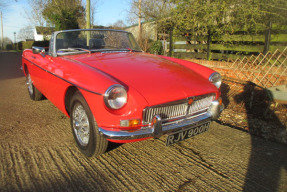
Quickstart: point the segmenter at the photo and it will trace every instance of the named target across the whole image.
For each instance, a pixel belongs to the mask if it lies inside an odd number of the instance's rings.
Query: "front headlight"
[[[115,84],[117,85],[113,85],[108,88],[104,95],[104,101],[107,107],[111,108],[112,109],[119,109],[123,107],[127,102],[127,92],[125,88],[121,85]]]
[[[218,89],[220,87],[222,82],[222,78],[220,74],[217,72],[215,72],[211,74],[209,78],[210,83],[211,81]]]

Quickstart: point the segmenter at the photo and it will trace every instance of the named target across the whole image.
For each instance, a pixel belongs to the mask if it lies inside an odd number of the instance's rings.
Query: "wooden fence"
[[[199,36],[189,33],[189,35],[181,36],[173,36],[173,56],[175,57],[187,59],[196,59],[219,60],[226,60],[242,58],[245,56],[256,55],[260,53],[267,53],[268,51],[273,52],[278,49],[283,51],[287,44],[287,26],[275,26],[270,30],[265,30],[259,31],[255,34],[248,34],[245,32],[237,32],[237,34],[229,35],[225,35],[212,39],[208,43],[208,35],[204,36]]]

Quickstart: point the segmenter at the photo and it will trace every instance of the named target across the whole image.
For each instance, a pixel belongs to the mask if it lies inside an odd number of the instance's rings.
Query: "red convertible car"
[[[220,90],[221,80],[220,74],[206,67],[190,62],[174,58],[143,53],[130,32],[115,30],[83,30],[69,30],[54,32],[51,37],[49,48],[35,47],[23,51],[22,65],[27,81],[29,96],[34,100],[40,100],[44,96],[69,117],[74,138],[80,151],[87,156],[100,155],[106,151],[108,142],[124,143],[138,141],[150,138],[158,138],[167,134],[166,145],[170,145],[208,130],[211,120],[217,119],[223,109]]]

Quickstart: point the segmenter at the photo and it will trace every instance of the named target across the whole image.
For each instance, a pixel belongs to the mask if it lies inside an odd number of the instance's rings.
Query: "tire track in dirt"
[[[96,190],[89,180],[91,180],[91,175],[86,172],[85,171],[80,165],[78,159],[72,158],[67,158],[71,156],[70,152],[71,150],[66,151],[62,150],[57,150],[57,154],[61,159],[63,164],[67,166],[66,168],[68,169],[70,167],[77,167],[77,173],[72,172],[70,175],[70,177],[73,183],[75,182],[75,181],[72,179],[76,177],[85,178],[85,180],[78,179],[75,184],[76,186],[80,186],[82,187],[78,189],[81,191],[83,191],[86,189],[92,190]],[[86,188],[82,188],[83,186]],[[97,183],[97,181],[94,182]],[[73,188],[76,189],[76,187]],[[82,161],[84,160],[83,158]],[[75,150],[74,148],[73,150]],[[68,174],[69,176],[69,173]]]
[[[52,150],[50,149],[46,149],[40,152],[39,160],[39,164],[37,164],[37,165],[43,173],[44,176],[45,174],[45,179],[41,182],[39,184],[42,188],[43,191],[43,187],[48,186],[51,188],[51,191],[55,191],[59,190],[60,191],[65,190],[65,186],[62,186],[64,181],[62,181],[59,175],[59,171],[53,160],[50,156],[49,150]],[[45,191],[50,191],[50,189],[46,190],[44,187]]]
[[[178,173],[177,177],[173,179],[177,179],[172,181],[174,182],[172,183],[181,183],[186,181],[186,176],[188,176],[188,173],[184,174],[185,175],[179,174],[182,170],[187,170],[190,168],[192,168],[196,162],[195,163],[194,159],[186,159],[186,156],[184,156],[176,151],[174,147],[172,146],[165,150],[156,150],[154,151],[148,150],[148,153],[150,153],[150,155],[155,154],[160,154],[154,158],[161,163],[164,165],[169,164],[174,166],[169,166],[167,167],[163,166],[163,169],[165,169],[165,173]],[[160,146],[164,146],[164,142],[162,140],[158,140],[156,141]],[[172,174],[168,174],[170,175],[166,175],[165,177],[173,177]],[[178,164],[178,162],[180,162],[183,164]],[[190,173],[193,174],[194,174],[194,172]],[[159,145],[155,145],[153,146],[157,146]],[[164,151],[163,153],[161,152]],[[168,154],[170,155],[165,155]]]
[[[169,154],[177,159],[182,158],[182,159],[186,159],[191,165],[194,164],[198,164],[199,167],[202,166],[204,167],[202,168],[206,169],[206,167],[210,167],[206,162],[204,163],[203,161],[201,164],[202,159],[201,157],[196,157],[197,154],[193,152],[194,153],[190,153],[191,152],[187,150],[185,154],[177,152],[181,150],[178,150],[177,148],[173,148],[176,150],[165,150],[167,151],[163,154]],[[215,172],[215,175],[218,175],[218,177],[223,177],[227,178],[227,177],[221,174],[220,174],[213,170],[209,168],[211,172]],[[191,159],[189,155],[186,154],[189,152],[192,158]],[[155,153],[150,150],[147,152],[153,153],[153,154]],[[161,154],[158,156],[161,157],[165,155]],[[163,141],[157,140],[158,141],[163,144]],[[184,178],[180,179],[186,181],[186,179]],[[168,148],[170,149],[174,146],[172,146]],[[156,144],[155,146],[157,146]],[[180,147],[178,148],[180,149]],[[186,163],[185,161],[184,163]],[[188,167],[187,165],[186,167]],[[168,157],[167,158],[168,160]],[[180,166],[181,168],[181,165]],[[203,165],[202,164],[203,163]]]
[[[143,149],[137,150],[138,145],[133,144],[129,144],[131,145],[128,149],[124,147],[122,151],[120,151],[123,156],[131,157],[132,164],[138,165],[138,167],[137,172],[132,172],[136,175],[138,171],[142,177],[139,178],[138,182],[142,182],[146,181],[146,187],[151,190],[154,189],[158,189],[156,190],[163,189],[172,189],[175,181],[171,182],[166,182],[166,177],[169,177],[168,173],[172,173],[173,169],[171,170],[167,170],[168,168],[172,168],[172,166],[168,167],[161,162],[159,161],[164,161],[162,160],[166,159],[165,155],[154,151],[153,148],[149,148],[149,143],[155,143],[152,141],[145,141],[145,146]],[[156,154],[162,157],[163,158],[158,159],[155,155]],[[133,149],[131,154],[130,151],[131,149]],[[118,156],[119,153],[115,154]]]
[[[21,162],[20,166],[22,170],[21,174],[26,178],[24,181],[24,186],[29,188],[29,190],[38,191],[41,189],[37,188],[37,183],[43,179],[41,179],[41,175],[38,171],[37,173],[38,168],[37,163],[34,161],[32,160],[35,158],[36,154],[34,155],[32,155],[32,151],[28,148],[24,146],[19,149],[18,158],[17,158],[19,162]]]
[[[229,169],[221,169],[221,165],[207,159],[202,155],[201,155],[200,151],[193,147],[186,147],[180,144],[174,146],[180,153],[180,154],[184,156],[192,162],[198,167],[202,168],[204,171],[203,172],[206,177],[201,177],[202,182],[203,182],[214,187],[221,191],[227,191],[230,189],[236,189],[240,190],[238,183],[234,182],[234,180],[229,176],[227,174],[229,171]],[[222,180],[221,182],[225,182],[224,186],[218,186],[218,179]],[[212,179],[208,178],[207,175],[212,175]]]
[[[104,178],[107,176],[103,174],[101,174],[105,172],[104,170],[100,168],[100,163],[99,165],[98,159],[82,158],[82,154],[69,147],[66,148],[70,151],[69,152],[75,159],[73,162],[77,167],[81,167],[86,174],[88,175],[89,181],[90,183],[94,183],[92,182],[95,181],[97,187],[93,186],[95,189],[96,190],[102,191],[104,190],[103,185],[103,183],[109,183],[109,182],[108,178]],[[94,162],[93,164],[93,160],[97,162],[96,163]]]
[[[120,187],[119,188],[129,191],[138,191],[139,189],[138,190],[132,181],[131,183],[131,180],[130,173],[126,175],[125,172],[122,171],[116,164],[117,160],[113,158],[113,157],[107,155],[107,159],[106,160],[105,156],[99,158],[99,162],[105,169],[102,170],[109,170],[109,175],[113,175],[113,180],[117,181],[116,185]],[[111,159],[112,159],[116,160],[116,161],[111,161]],[[109,160],[109,161],[107,160],[108,158]],[[120,162],[122,162],[121,160]]]
[[[246,172],[245,174],[246,168],[242,163],[240,159],[240,152],[232,153],[235,151],[232,149],[229,151],[224,150],[224,148],[220,144],[221,148],[213,146],[220,146],[216,143],[212,142],[214,143],[209,143],[209,145],[204,147],[199,145],[194,146],[198,149],[196,153],[194,154],[199,154],[200,151],[201,156],[205,157],[204,161],[208,161],[213,163],[217,162],[215,165],[217,170],[225,174],[225,175],[229,175],[229,179],[233,182],[232,183],[240,185],[240,184],[245,177]],[[224,151],[226,152],[221,152],[227,154],[221,157],[223,158],[214,158],[215,156],[215,152],[209,153],[207,153],[211,151],[206,152],[206,148],[212,147],[214,151]],[[218,141],[223,140],[230,140],[230,142],[226,142],[226,143],[230,143],[235,142],[235,139],[229,139],[233,136],[226,133],[225,134],[225,138],[217,138]],[[209,141],[204,141],[208,139],[202,138],[204,143],[205,142],[212,141],[216,141],[216,139],[214,139],[211,134],[208,140]],[[242,133],[241,137],[243,138],[250,137],[246,134]],[[185,146],[185,142],[184,142],[178,146],[188,148],[188,145],[187,147]],[[240,143],[239,141],[235,148],[239,150]],[[235,170],[245,170],[241,172],[239,171],[233,171]],[[245,154],[249,156],[249,153]],[[229,158],[230,155],[233,158]],[[230,162],[233,161],[232,165]],[[219,137],[223,134],[220,134]]]

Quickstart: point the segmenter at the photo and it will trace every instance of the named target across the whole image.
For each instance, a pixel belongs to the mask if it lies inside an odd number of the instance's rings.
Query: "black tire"
[[[97,124],[91,111],[87,103],[84,98],[78,90],[73,96],[71,100],[70,111],[70,121],[73,134],[76,142],[79,149],[85,156],[89,157],[94,156],[98,156],[107,151],[108,141],[99,133]]]
[[[28,87],[28,91],[29,95],[32,100],[37,101],[41,100],[43,97],[42,93],[34,86],[30,75],[28,71],[26,73],[26,83]]]

